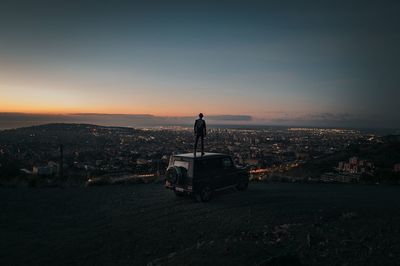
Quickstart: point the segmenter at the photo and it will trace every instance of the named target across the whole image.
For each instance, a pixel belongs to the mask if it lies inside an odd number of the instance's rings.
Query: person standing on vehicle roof
[[[197,146],[199,138],[201,139],[201,154],[203,157],[204,153],[204,138],[206,135],[206,123],[204,119],[203,121],[203,115],[201,112],[199,115],[199,119],[196,120],[194,126],[195,139],[194,152],[194,156],[196,156]]]

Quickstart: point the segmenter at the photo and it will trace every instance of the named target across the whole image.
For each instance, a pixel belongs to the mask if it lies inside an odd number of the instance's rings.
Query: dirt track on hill
[[[176,198],[174,194],[159,184],[93,187],[85,188],[0,188],[0,265],[7,265],[163,265],[398,265],[400,256],[400,187],[351,185],[283,184],[251,184],[246,192],[227,191],[216,195],[210,203],[197,203],[190,199]]]

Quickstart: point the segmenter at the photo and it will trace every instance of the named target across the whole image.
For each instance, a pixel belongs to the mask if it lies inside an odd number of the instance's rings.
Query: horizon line
[[[393,128],[373,127],[367,127],[357,126],[353,127],[347,126],[327,126],[305,125],[289,125],[267,124],[222,124],[212,123],[209,127],[218,128],[228,128],[232,127],[239,128],[243,127],[244,128],[269,127],[289,128],[293,128],[322,129],[333,129],[356,130],[396,130],[400,130],[399,128],[391,127]],[[173,124],[166,125],[138,126],[130,126],[108,125],[92,123],[68,122],[51,122],[49,123],[37,124],[18,127],[2,128],[0,126],[0,131],[4,130],[8,130],[24,128],[43,126],[50,125],[86,125],[104,127],[132,128],[135,129],[147,128],[170,127],[192,127],[192,124],[187,123]]]

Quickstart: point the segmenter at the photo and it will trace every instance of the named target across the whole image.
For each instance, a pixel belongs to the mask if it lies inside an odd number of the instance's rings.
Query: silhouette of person
[[[199,115],[199,119],[196,120],[194,126],[195,139],[194,152],[194,156],[196,156],[197,146],[199,138],[201,139],[201,154],[203,157],[204,153],[204,138],[206,135],[206,123],[204,119],[203,121],[203,115],[201,112]]]

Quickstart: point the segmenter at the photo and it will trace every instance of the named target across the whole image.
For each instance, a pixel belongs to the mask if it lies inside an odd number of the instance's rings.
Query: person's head
[[[199,115],[200,118],[203,118],[203,114],[201,112]]]

